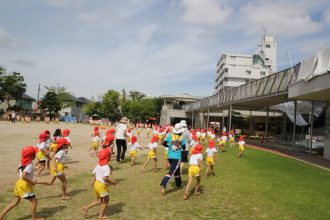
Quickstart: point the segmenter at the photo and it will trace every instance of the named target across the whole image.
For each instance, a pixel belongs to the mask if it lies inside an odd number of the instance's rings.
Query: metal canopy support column
[[[252,111],[250,110],[249,124],[249,134],[251,137],[252,133]]]
[[[265,134],[265,143],[267,143],[268,132],[268,128],[269,114],[269,107],[267,104],[266,109],[266,119]]]
[[[293,151],[296,151],[296,142],[295,144],[296,140],[295,138],[296,132],[296,123],[297,107],[297,100],[294,100],[294,119],[293,130],[293,134],[292,141]]]
[[[232,116],[232,104],[230,104],[229,115],[229,119],[228,132],[232,131],[231,130]]]
[[[207,110],[207,130],[209,127],[209,107]]]
[[[192,122],[191,127],[194,128],[194,111],[192,111]]]
[[[224,110],[222,110],[222,124],[221,129],[222,127],[221,131],[223,131],[224,125]]]
[[[309,153],[312,154],[312,147],[313,141],[312,143],[313,137],[313,125],[314,109],[314,103],[312,100],[312,109],[310,115],[310,120],[309,118],[310,122],[309,120],[310,126],[310,130],[309,134],[310,138],[310,146]]]

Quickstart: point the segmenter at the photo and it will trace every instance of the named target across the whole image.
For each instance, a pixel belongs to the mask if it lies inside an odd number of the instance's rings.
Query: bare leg
[[[180,174],[182,174],[182,169],[183,171],[184,165],[186,163],[182,162],[180,164]]]
[[[195,191],[194,195],[196,196],[200,195],[199,189],[200,187],[201,177],[199,176],[196,177],[197,183],[196,181]]]
[[[37,218],[36,215],[36,211],[38,202],[36,197],[32,197],[34,198],[28,199],[31,203],[31,211],[32,219],[35,220],[42,220],[45,218]]]
[[[67,195],[66,191],[67,189],[67,180],[65,176],[66,175],[60,175],[62,176],[58,176],[58,177],[62,183],[62,200],[67,200],[72,198],[68,196]]]
[[[88,211],[89,209],[96,206],[101,204],[101,198],[97,198],[97,200],[92,202],[87,206],[84,206],[83,209],[84,217],[87,217]]]
[[[210,165],[207,165],[206,172],[205,178],[206,177],[210,176],[209,175],[209,173]]]
[[[157,158],[154,158],[154,171],[157,172]]]
[[[15,196],[13,201],[6,206],[5,209],[4,208],[0,214],[0,220],[4,220],[3,219],[8,212],[12,209],[19,204],[20,200],[21,200],[20,197]]]
[[[141,169],[142,174],[143,173],[146,166],[150,163],[150,159],[148,159],[144,164]]]
[[[51,159],[49,154],[44,155],[46,156],[47,160],[46,165],[47,163],[47,169],[49,169],[50,165],[50,163]]]
[[[184,200],[187,200],[189,196],[189,192],[192,181],[193,176],[189,175],[189,177],[188,181],[184,195]]]
[[[106,210],[106,209],[108,206],[109,200],[109,196],[106,196],[101,199],[102,200],[102,204],[100,212],[98,218],[101,219],[108,219],[104,214]]]
[[[132,157],[131,160],[131,166],[133,166],[135,162],[135,157]]]
[[[41,167],[37,174],[38,176],[41,175],[41,174],[44,169],[46,165],[45,163],[47,162],[44,161],[42,162],[40,162],[40,167]]]

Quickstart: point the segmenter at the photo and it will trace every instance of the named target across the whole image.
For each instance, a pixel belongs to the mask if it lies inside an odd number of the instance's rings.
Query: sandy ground
[[[91,134],[93,130],[93,126],[80,124],[67,124],[63,123],[57,124],[50,123],[49,125],[42,122],[34,122],[30,124],[25,124],[19,123],[13,124],[10,122],[4,121],[0,121],[0,171],[1,175],[0,182],[0,192],[12,188],[18,177],[17,169],[19,165],[21,149],[25,146],[31,145],[35,146],[38,142],[38,135],[45,129],[50,130],[51,134],[58,128],[63,129],[67,128],[71,130],[71,134],[70,136],[73,149],[69,151],[66,165],[70,168],[65,170],[68,177],[76,175],[82,172],[91,172],[97,162],[97,157],[91,157],[88,151],[91,141]],[[140,144],[145,147],[148,139],[143,132],[139,139]],[[42,176],[37,178],[42,179],[46,179],[50,178],[48,171],[44,171]],[[103,136],[106,130],[104,129],[100,129],[103,138]],[[140,155],[146,154],[147,150],[144,150]]]

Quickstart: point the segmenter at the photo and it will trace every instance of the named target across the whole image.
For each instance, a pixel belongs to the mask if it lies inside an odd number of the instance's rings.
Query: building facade
[[[215,80],[214,93],[217,93],[221,91],[229,88],[236,87],[249,82],[249,81],[261,78],[270,74],[276,71],[276,57],[277,45],[274,37],[270,36],[264,36],[261,44],[258,48],[256,53],[251,55],[228,53],[222,55],[217,64],[216,78]]]

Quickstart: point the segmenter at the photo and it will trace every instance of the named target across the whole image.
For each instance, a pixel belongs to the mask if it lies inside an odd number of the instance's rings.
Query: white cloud
[[[9,60],[10,62],[16,64],[28,67],[33,67],[35,66],[35,62],[19,58],[20,59],[13,60]]]
[[[4,28],[0,26],[0,47],[7,48],[20,48],[24,46],[22,45],[13,39],[13,38]]]
[[[233,12],[232,8],[228,6],[223,6],[222,8],[216,0],[183,0],[182,2],[185,8],[186,8],[185,12],[183,16],[183,20],[188,23],[204,26],[213,26],[223,24]]]
[[[252,35],[261,35],[262,31],[262,27],[264,27],[268,30],[269,34],[280,36],[299,36],[307,34],[315,33],[321,30],[322,24],[313,20],[307,9],[300,5],[287,3],[283,2],[263,1],[254,1],[249,3],[241,8],[240,12],[241,16],[242,27],[247,34]]]
[[[156,25],[149,25],[142,27],[142,28],[139,35],[140,37],[140,41],[141,39],[142,43],[148,43],[152,38],[154,34],[158,29],[158,26]]]
[[[324,22],[328,25],[330,25],[330,8],[326,10],[323,14],[323,18]]]

